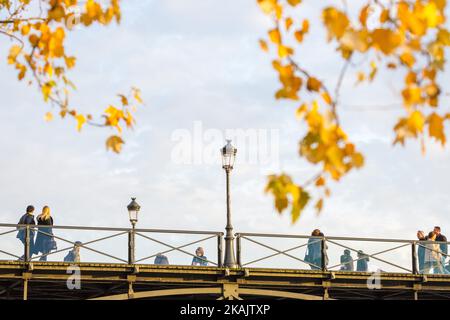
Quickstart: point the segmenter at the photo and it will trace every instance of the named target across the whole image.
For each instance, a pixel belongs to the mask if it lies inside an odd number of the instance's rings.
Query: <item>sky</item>
[[[340,110],[342,125],[367,158],[363,169],[351,173],[332,188],[332,194],[319,217],[310,205],[296,224],[292,224],[289,212],[279,215],[274,208],[272,198],[264,192],[267,173],[289,172],[298,183],[308,179],[317,171],[298,156],[297,144],[305,129],[295,118],[296,104],[276,101],[273,96],[279,85],[268,54],[261,51],[258,42],[272,23],[260,11],[255,1],[228,1],[219,3],[211,0],[130,0],[123,3],[123,19],[119,26],[79,28],[68,37],[67,50],[78,57],[76,67],[70,76],[78,86],[71,103],[84,112],[101,113],[110,102],[117,102],[116,94],[135,86],[141,89],[146,105],[138,109],[136,128],[124,135],[126,143],[120,156],[106,151],[104,143],[111,130],[88,127],[78,134],[73,121],[56,119],[48,124],[43,119],[50,107],[44,103],[37,89],[16,80],[16,71],[5,63],[9,41],[0,39],[0,79],[2,115],[0,119],[0,222],[16,223],[27,205],[50,206],[57,225],[129,227],[126,206],[134,195],[142,207],[138,224],[142,228],[224,231],[226,214],[225,195],[225,176],[220,164],[220,149],[228,138],[235,139],[238,150],[237,163],[231,177],[232,221],[235,232],[307,234],[317,227],[330,236],[414,239],[417,229],[428,231],[435,225],[441,225],[444,235],[450,228],[447,217],[450,210],[450,150],[432,142],[428,142],[426,154],[422,156],[419,143],[411,141],[404,147],[392,145],[395,119],[402,115],[400,92],[402,77],[382,72],[371,86],[354,86],[357,68],[351,68],[342,86]],[[334,85],[343,62],[334,52],[334,45],[327,44],[320,24],[313,23],[311,34],[298,54],[302,62],[330,86]],[[298,14],[319,22],[320,13],[316,4],[305,3]],[[448,108],[448,72],[440,78],[446,95],[441,101],[443,109]],[[243,132],[258,137],[256,141],[236,138]]]

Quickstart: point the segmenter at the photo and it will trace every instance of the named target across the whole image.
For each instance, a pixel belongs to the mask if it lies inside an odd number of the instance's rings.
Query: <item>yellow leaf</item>
[[[284,58],[288,56],[293,54],[293,49],[290,47],[285,46],[283,45],[279,45],[278,48],[278,54],[280,58]]]
[[[393,31],[389,29],[379,29],[374,30],[371,35],[375,47],[387,55],[391,54],[401,43],[401,39],[400,35]]]
[[[328,31],[328,39],[337,38],[337,39],[341,38],[344,34],[346,30],[349,25],[349,20],[346,14],[332,7],[327,7],[329,8],[324,9],[322,13],[322,17],[325,25]]]
[[[321,89],[322,84],[319,80],[313,77],[309,77],[307,81],[307,89],[310,91],[319,91],[320,87]]]
[[[389,18],[390,13],[388,9],[384,9],[381,13],[380,15],[380,19],[379,19],[381,23],[382,23],[386,22]]]
[[[368,4],[361,9],[359,17],[359,20],[363,27],[366,27],[368,17],[370,13],[370,7]]]
[[[127,97],[125,97],[125,96],[121,94],[117,95],[120,97],[122,105],[124,106],[128,106],[129,104]]]
[[[67,68],[71,69],[72,68],[75,66],[76,58],[74,57],[66,57],[68,56],[64,57]]]
[[[28,34],[30,30],[30,25],[28,24],[26,24],[22,26],[21,30],[21,34],[24,36]]]
[[[83,125],[85,124],[86,120],[85,116],[81,114],[80,114],[75,117],[75,118],[77,121],[77,130],[80,131],[81,131]]]
[[[289,17],[285,19],[285,26],[286,30],[289,30],[293,23],[293,22],[292,18]]]
[[[276,10],[276,6],[277,2],[276,0],[257,0],[258,4],[264,13],[268,14]]]
[[[13,45],[10,49],[8,57],[8,64],[14,64],[16,61],[17,57],[21,52],[22,51],[21,47],[17,45]]]
[[[278,29],[276,28],[277,29],[273,29],[268,32],[270,40],[274,43],[278,45],[282,44],[281,43],[281,35]]]
[[[324,91],[321,95],[324,101],[329,105],[333,104],[332,103],[332,99],[328,93],[329,92]]]
[[[305,112],[306,113],[308,108],[306,104],[302,104],[296,111],[296,117],[299,119],[303,118],[305,116]]]
[[[400,59],[402,63],[403,63],[410,68],[412,68],[416,61],[414,56],[410,53],[408,52],[404,52],[404,53],[400,55]]]
[[[429,133],[430,137],[434,137],[436,140],[440,141],[443,146],[445,145],[446,141],[445,129],[444,128],[443,118],[435,113],[433,113],[428,117],[427,121],[429,126]]]
[[[315,185],[319,187],[325,185],[325,180],[322,176],[320,177],[316,180]]]
[[[44,117],[44,119],[47,123],[48,122],[52,121],[54,117],[52,113],[51,112],[47,112]]]
[[[344,34],[340,40],[341,44],[347,49],[351,50],[352,51],[356,50],[360,52],[366,52],[369,47],[369,36],[367,31],[361,31],[347,30]]]
[[[304,19],[302,23],[302,33],[307,33],[309,30],[309,20],[305,19]]]
[[[360,153],[355,153],[351,156],[352,160],[352,164],[357,168],[359,168],[362,167],[364,164],[364,158],[362,154]]]
[[[304,33],[301,31],[296,31],[294,34],[294,35],[296,39],[299,43],[303,42],[304,37]]]
[[[143,101],[141,97],[141,93],[140,89],[136,88],[132,88],[134,100],[135,99],[138,103],[143,104]]]
[[[50,83],[46,83],[42,86],[42,90],[41,88],[44,97],[44,101],[46,101],[47,102],[50,96],[52,88],[52,85]]]
[[[323,207],[323,200],[322,198],[320,199],[316,202],[315,207],[317,211],[317,213],[320,213],[322,211]]]
[[[107,139],[106,144],[106,146],[107,150],[111,149],[112,151],[116,153],[120,153],[122,149],[124,142],[122,138],[118,136],[111,136]]]
[[[423,130],[424,125],[425,121],[423,114],[419,111],[415,110],[417,111],[412,112],[409,117],[408,120],[408,125],[412,132],[413,130],[414,134],[416,132],[422,132]]]
[[[287,1],[290,5],[295,7],[296,6],[300,3],[301,3],[301,0],[287,0]]]
[[[261,49],[266,52],[268,51],[268,46],[266,42],[264,40],[260,39],[259,42]]]

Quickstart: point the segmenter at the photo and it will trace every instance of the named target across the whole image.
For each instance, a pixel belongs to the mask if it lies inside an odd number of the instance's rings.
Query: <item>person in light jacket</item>
[[[430,273],[432,270],[434,274],[439,273],[443,273],[441,261],[442,261],[441,257],[441,253],[439,244],[434,243],[437,235],[434,231],[431,231],[428,236],[427,242],[425,246],[424,265],[424,274]]]

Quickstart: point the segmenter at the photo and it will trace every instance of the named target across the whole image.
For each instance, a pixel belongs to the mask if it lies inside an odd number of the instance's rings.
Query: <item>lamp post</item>
[[[227,140],[227,144],[221,149],[222,159],[222,166],[226,173],[226,189],[227,211],[227,220],[225,242],[225,249],[224,266],[230,268],[234,268],[237,266],[234,251],[234,243],[233,228],[231,224],[230,196],[230,174],[233,168],[237,151],[237,149],[231,145],[231,140]]]
[[[132,225],[132,229],[129,231],[128,252],[128,260],[129,264],[134,264],[135,262],[135,226],[138,220],[138,214],[140,210],[140,205],[136,202],[136,198],[132,198],[132,199],[131,203],[127,206],[127,209],[129,214],[129,218]]]

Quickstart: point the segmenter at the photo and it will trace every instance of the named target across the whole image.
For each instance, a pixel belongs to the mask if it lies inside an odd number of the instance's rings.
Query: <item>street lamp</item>
[[[140,210],[140,206],[136,201],[135,202],[136,198],[130,198],[132,199],[131,203],[127,206],[127,209],[129,214],[129,218],[133,228],[135,228],[135,226],[138,220],[138,214]]]
[[[130,198],[132,199],[131,203],[127,206],[127,209],[129,214],[129,218],[132,225],[132,229],[129,231],[128,252],[128,260],[129,264],[134,264],[135,262],[135,226],[138,220],[138,214],[140,210],[140,205],[136,202],[136,198]]]
[[[229,185],[230,173],[233,168],[237,151],[237,149],[231,145],[231,140],[227,140],[227,144],[221,149],[222,159],[222,166],[226,173],[226,188],[227,210],[227,220],[225,242],[225,252],[224,265],[225,267],[234,268],[236,267],[236,261],[234,251],[234,245],[233,228],[231,224],[230,196],[230,187]]]

